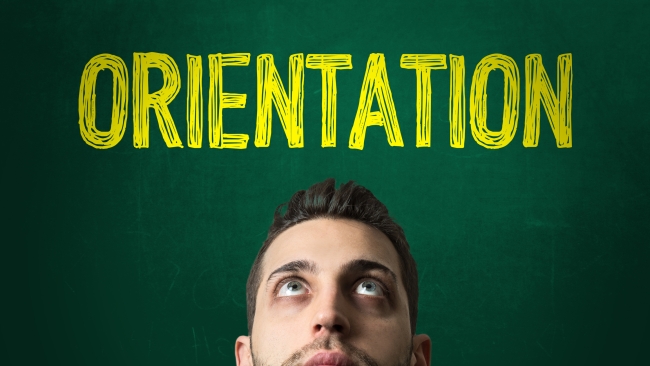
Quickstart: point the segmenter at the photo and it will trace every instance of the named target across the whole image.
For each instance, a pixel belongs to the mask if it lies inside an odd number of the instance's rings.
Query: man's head
[[[287,204],[277,208],[272,226],[251,270],[247,285],[247,296],[249,337],[239,337],[236,346],[237,365],[253,365],[389,365],[428,364],[430,341],[425,335],[414,336],[417,314],[418,284],[416,267],[402,229],[391,219],[385,206],[366,189],[351,182],[336,189],[334,180],[330,179],[295,194]]]

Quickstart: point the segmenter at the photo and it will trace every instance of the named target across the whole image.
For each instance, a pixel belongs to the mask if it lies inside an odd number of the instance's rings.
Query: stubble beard
[[[342,342],[336,337],[326,337],[320,338],[296,351],[283,362],[279,366],[300,366],[306,362],[305,356],[310,353],[320,350],[338,350],[346,354],[353,362],[357,366],[379,366],[379,363],[371,357],[365,352],[351,345]],[[409,366],[412,353],[412,342],[409,342],[409,346],[399,362],[396,366]],[[253,366],[273,366],[268,363],[263,361],[257,357],[253,349],[252,340],[251,336],[251,351],[253,362]]]

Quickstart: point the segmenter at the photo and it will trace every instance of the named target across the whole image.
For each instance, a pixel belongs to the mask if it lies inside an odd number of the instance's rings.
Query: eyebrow
[[[390,276],[394,282],[397,282],[397,277],[394,272],[384,265],[375,261],[360,259],[353,260],[341,266],[341,270],[344,272],[365,272],[373,270],[378,270]],[[316,274],[319,272],[318,266],[313,261],[305,260],[296,260],[287,263],[279,267],[272,272],[267,279],[267,284],[276,275],[280,273],[293,273],[306,272]]]
[[[348,262],[342,266],[343,272],[366,272],[372,270],[378,270],[388,275],[392,278],[394,282],[397,282],[397,277],[394,272],[384,265],[380,263],[374,261],[359,259]]]
[[[267,284],[277,273],[283,273],[290,272],[288,273],[308,272],[314,274],[318,273],[318,268],[313,261],[303,260],[295,260],[287,263],[274,270],[269,276],[267,280]]]

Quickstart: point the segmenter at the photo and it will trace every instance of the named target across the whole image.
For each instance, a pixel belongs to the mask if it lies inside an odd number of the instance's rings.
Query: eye
[[[298,281],[292,280],[282,285],[279,290],[277,296],[282,297],[293,296],[305,294],[307,293],[307,289],[302,283]]]
[[[383,296],[384,292],[380,285],[379,285],[374,281],[367,280],[361,282],[357,287],[355,291],[360,294],[364,295],[375,296]]]

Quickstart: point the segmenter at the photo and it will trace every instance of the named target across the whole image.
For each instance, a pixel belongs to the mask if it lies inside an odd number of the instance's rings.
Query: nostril
[[[316,324],[315,327],[315,331],[318,332],[322,331],[324,329],[329,329],[330,332],[339,333],[343,333],[345,328],[343,325],[337,324],[331,326],[327,326],[320,324]]]

